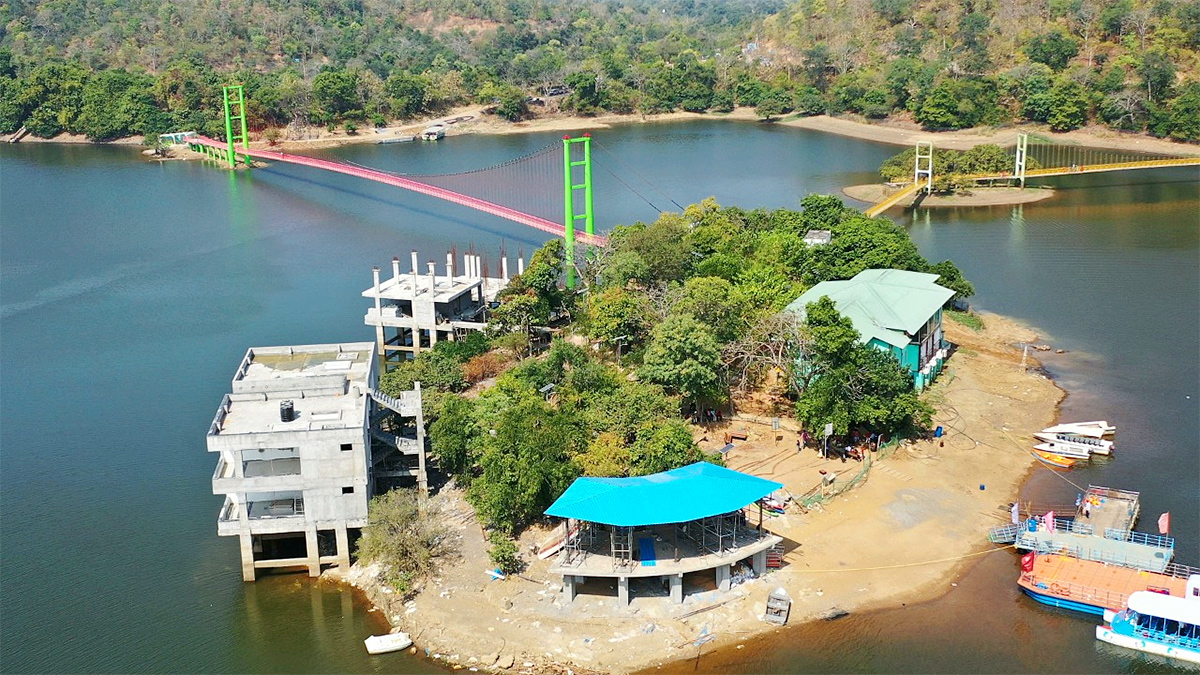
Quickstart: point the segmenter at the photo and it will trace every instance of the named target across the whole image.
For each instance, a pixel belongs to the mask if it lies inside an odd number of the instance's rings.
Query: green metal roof
[[[892,269],[866,269],[850,280],[820,282],[786,307],[785,311],[794,313],[803,318],[806,306],[824,296],[829,296],[841,314],[849,317],[864,343],[874,338],[902,349],[911,339],[955,292],[935,284],[939,275]]]

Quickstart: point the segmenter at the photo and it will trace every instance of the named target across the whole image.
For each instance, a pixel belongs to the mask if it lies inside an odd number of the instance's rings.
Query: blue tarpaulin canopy
[[[617,526],[638,526],[685,522],[735,511],[781,488],[781,484],[704,462],[699,462],[676,470],[646,476],[626,478],[578,478],[545,512],[549,515]]]

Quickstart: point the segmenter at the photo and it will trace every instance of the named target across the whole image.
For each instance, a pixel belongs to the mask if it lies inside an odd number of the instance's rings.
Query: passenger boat
[[[578,533],[580,528],[580,522],[575,520],[569,532],[568,531],[568,521],[564,520],[551,532],[550,536],[539,545],[537,556],[540,559],[546,559],[558,553],[565,545],[569,537]]]
[[[368,653],[373,655],[387,653],[406,649],[412,645],[413,641],[407,633],[401,632],[371,636],[363,640]]]
[[[1034,446],[1037,451],[1068,458],[1083,461],[1090,459],[1090,453],[1085,450],[1081,450],[1073,446],[1051,443],[1041,443]]]
[[[1188,580],[1186,597],[1180,598],[1144,591],[1136,592],[1130,595],[1127,608],[1114,614],[1105,612],[1106,625],[1096,626],[1096,636],[1098,640],[1130,649],[1200,664],[1200,576],[1195,576]]]
[[[1032,451],[1036,458],[1046,464],[1059,468],[1071,468],[1078,460],[1061,456],[1056,454],[1038,449]],[[1042,447],[1039,444],[1038,448]]]
[[[1081,453],[1086,457],[1091,454],[1099,454],[1106,455],[1111,454],[1114,445],[1112,441],[1065,433],[1055,433],[1039,432],[1034,434],[1035,438],[1057,448],[1054,452],[1058,454],[1065,454],[1067,450],[1071,452],[1070,456]]]
[[[1145,591],[1178,597],[1184,597],[1189,575],[1200,571],[1180,565],[1169,565],[1162,573],[1055,554],[1026,553],[1022,558],[1018,584],[1026,594],[1042,604],[1102,616],[1105,610],[1120,611],[1127,606],[1129,597],[1135,592]]]
[[[421,139],[425,141],[434,141],[441,140],[445,135],[445,127],[440,124],[436,124],[425,129],[421,135]]]
[[[1094,421],[1070,423],[1062,423],[1047,428],[1042,431],[1045,433],[1064,433],[1095,438],[1101,438],[1114,434],[1117,427],[1109,425],[1107,421],[1099,420],[1101,421]]]

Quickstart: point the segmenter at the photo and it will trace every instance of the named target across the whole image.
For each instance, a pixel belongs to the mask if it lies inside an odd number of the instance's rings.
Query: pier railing
[[[1111,540],[1128,542],[1158,548],[1169,549],[1173,550],[1175,545],[1172,537],[1160,535],[1110,528],[1105,528],[1104,537]]]
[[[1119,609],[1125,607],[1129,596],[1121,592],[1071,582],[1043,580],[1035,575],[1029,575],[1026,580],[1039,590],[1048,591],[1057,597],[1110,609]]]

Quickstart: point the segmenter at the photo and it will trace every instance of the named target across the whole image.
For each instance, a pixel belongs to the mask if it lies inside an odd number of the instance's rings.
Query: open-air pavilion
[[[732,565],[748,558],[756,575],[766,571],[768,550],[782,542],[782,538],[762,530],[761,505],[757,524],[749,524],[745,509],[783,485],[701,461],[679,469],[646,476],[626,478],[578,478],[545,513],[566,519],[567,539],[550,572],[562,575],[564,592],[568,601],[574,600],[578,585],[590,578],[616,578],[620,604],[628,604],[630,578],[660,578],[669,580],[671,601],[683,602],[683,574],[713,569],[718,589],[729,590]]]

